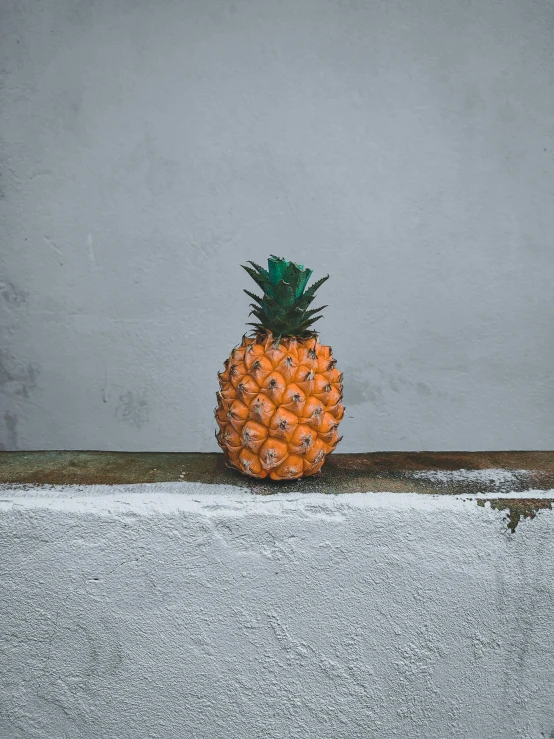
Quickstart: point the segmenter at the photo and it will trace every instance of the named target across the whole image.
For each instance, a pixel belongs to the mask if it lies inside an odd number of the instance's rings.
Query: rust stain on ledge
[[[106,485],[154,482],[184,481],[231,485],[246,488],[257,494],[269,494],[290,490],[306,492],[336,493],[357,492],[406,492],[430,494],[463,495],[481,493],[499,493],[554,489],[554,452],[393,452],[331,455],[318,476],[289,482],[276,482],[247,478],[226,467],[222,453],[173,453],[81,451],[34,451],[30,452],[0,452],[0,483]]]

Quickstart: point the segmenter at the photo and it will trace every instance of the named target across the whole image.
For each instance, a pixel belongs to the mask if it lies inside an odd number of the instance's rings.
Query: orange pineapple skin
[[[313,475],[320,471],[327,455],[335,449],[339,441],[338,426],[344,415],[342,374],[336,369],[330,346],[322,345],[316,336],[304,339],[292,337],[275,340],[270,333],[250,337],[244,336],[241,344],[233,349],[223,371],[218,374],[220,387],[215,415],[219,430],[216,435],[219,446],[223,449],[228,465],[251,477],[278,480],[290,480]]]

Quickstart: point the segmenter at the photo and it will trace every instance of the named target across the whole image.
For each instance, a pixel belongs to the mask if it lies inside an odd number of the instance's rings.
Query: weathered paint
[[[539,511],[544,510],[551,510],[554,502],[554,498],[534,498],[500,499],[477,500],[477,504],[483,507],[488,504],[493,510],[508,511],[507,522],[507,527],[514,533],[522,517],[527,518],[534,519]]]
[[[486,493],[526,493],[526,498],[490,498],[477,500],[478,505],[483,506],[488,502],[494,510],[508,510],[507,526],[514,533],[522,516],[533,519],[538,511],[551,509],[554,497],[531,498],[527,491],[554,489],[554,452],[375,453],[371,454],[334,454],[329,457],[319,476],[288,482],[259,481],[248,478],[227,467],[221,453],[136,453],[55,451],[51,452],[0,452],[0,483],[58,485],[112,485],[180,481],[225,485],[240,487],[261,495],[289,492],[340,494],[355,492],[402,492],[468,496]]]
[[[131,485],[57,487],[7,484],[0,492],[0,561],[2,565],[2,597],[0,601],[0,738],[5,739],[230,739],[482,739],[541,739],[554,730],[554,642],[551,631],[554,614],[554,517],[549,513],[521,521],[513,537],[498,512],[459,497],[389,493],[329,495],[289,493],[261,497],[233,486],[175,482]]]

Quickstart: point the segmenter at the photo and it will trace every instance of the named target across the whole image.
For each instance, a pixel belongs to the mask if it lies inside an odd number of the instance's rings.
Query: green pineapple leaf
[[[311,326],[322,317],[320,313],[327,305],[314,309],[309,309],[318,289],[330,276],[325,276],[306,289],[307,284],[312,274],[312,270],[298,264],[273,255],[268,260],[268,270],[251,261],[248,266],[242,266],[262,291],[261,297],[247,290],[243,290],[255,303],[251,304],[251,315],[255,316],[259,323],[248,323],[247,325],[255,327],[257,332],[262,333],[270,332],[278,338],[290,336],[303,337],[317,335]]]

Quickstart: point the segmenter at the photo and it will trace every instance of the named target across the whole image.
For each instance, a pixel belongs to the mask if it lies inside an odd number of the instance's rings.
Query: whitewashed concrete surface
[[[0,738],[5,739],[401,739],[551,739],[554,735],[554,517],[548,510],[522,522],[511,535],[501,512],[479,507],[474,499],[390,493],[341,495],[293,494],[257,497],[241,490],[197,484],[175,483],[135,486],[66,488],[3,487],[0,491],[1,607]]]

